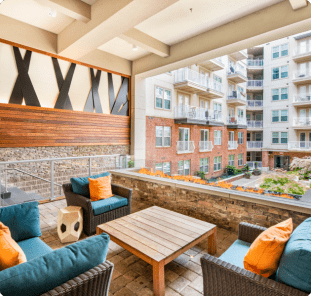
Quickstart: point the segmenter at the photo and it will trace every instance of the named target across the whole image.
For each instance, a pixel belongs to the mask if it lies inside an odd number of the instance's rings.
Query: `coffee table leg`
[[[217,240],[217,230],[215,226],[214,232],[208,237],[208,253],[212,255],[213,255],[217,252],[217,248],[216,244]]]
[[[164,296],[165,294],[165,287],[164,268],[164,263],[163,261],[161,262],[154,262],[153,267],[153,281],[154,291],[154,295],[159,296]]]

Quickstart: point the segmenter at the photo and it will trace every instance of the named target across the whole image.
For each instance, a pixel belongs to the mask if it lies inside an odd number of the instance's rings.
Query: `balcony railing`
[[[298,70],[293,72],[293,79],[301,79],[309,77],[311,77],[311,68],[308,72],[308,70]]]
[[[182,118],[187,118],[199,120],[210,120],[222,122],[223,120],[221,111],[209,110],[208,110],[204,108],[197,107],[186,105],[180,105],[175,107],[174,112],[174,117],[175,119]]]
[[[288,149],[290,150],[293,149],[310,150],[311,150],[311,142],[309,141],[289,141],[288,145]]]
[[[263,67],[263,59],[248,59],[247,62],[247,66],[250,67]]]
[[[199,141],[199,151],[202,152],[212,151],[213,147],[212,141]]]
[[[236,141],[228,141],[228,149],[231,150],[239,148],[238,147],[238,142]]]
[[[306,47],[302,47],[298,46],[299,47],[294,48],[293,52],[293,56],[300,55],[304,55],[311,54],[311,46]]]
[[[247,73],[246,68],[242,66],[239,64],[238,64],[234,66],[230,66],[228,70],[228,75],[237,74],[239,74],[245,77],[247,77]]]
[[[311,102],[311,96],[310,92],[309,94],[303,93],[305,94],[300,94],[294,95],[293,102],[296,103]]]
[[[248,120],[247,123],[247,128],[263,128],[263,121],[259,121],[255,120],[256,121],[251,120]]]
[[[246,125],[247,123],[246,124],[246,119],[241,117],[228,117],[227,120],[227,124],[237,124]]]
[[[193,153],[195,148],[194,141],[177,141],[177,147],[176,145],[177,152],[178,154],[185,153]]]
[[[250,107],[263,107],[263,100],[248,100],[247,102],[247,106]]]
[[[301,127],[306,126],[311,126],[311,117],[298,117],[293,119],[293,126],[296,127],[303,126]]]
[[[214,80],[208,79],[207,82],[207,88],[210,89],[223,93],[223,84],[219,82]]]
[[[207,120],[207,114],[208,114],[207,110],[203,108],[186,105],[180,105],[175,107],[175,113],[174,118],[188,118],[200,120]]]
[[[262,161],[251,161],[247,161],[248,166],[249,164],[249,169],[252,170],[256,169],[255,168],[255,163],[257,162],[257,168],[260,169],[262,168]]]
[[[175,83],[188,82],[192,82],[202,87],[207,87],[207,79],[205,75],[190,69],[186,67],[187,68],[182,68],[175,71]]]
[[[218,57],[214,59],[212,60],[214,60],[218,62],[218,63],[222,63],[223,65],[222,57]]]
[[[245,96],[243,95],[242,94],[240,91],[229,91],[228,94],[227,99],[230,100],[234,100],[238,99],[241,100],[246,101],[246,94]]]
[[[263,147],[263,141],[247,141],[247,148],[250,149],[259,149]]]
[[[251,87],[262,88],[263,86],[263,80],[248,80],[247,85],[247,87]]]

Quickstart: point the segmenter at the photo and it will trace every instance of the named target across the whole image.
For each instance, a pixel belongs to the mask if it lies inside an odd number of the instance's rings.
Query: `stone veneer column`
[[[135,159],[135,166],[137,167],[145,166],[146,152],[146,80],[147,79],[133,76],[132,78],[131,93],[131,155],[134,155]]]

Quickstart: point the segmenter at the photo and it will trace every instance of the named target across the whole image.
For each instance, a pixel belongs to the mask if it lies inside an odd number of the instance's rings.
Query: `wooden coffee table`
[[[97,234],[104,232],[110,235],[111,240],[153,266],[153,272],[154,294],[157,296],[161,296],[165,295],[165,289],[164,266],[171,261],[201,241],[208,238],[208,251],[211,255],[216,253],[216,225],[212,224],[156,206],[149,208],[98,226],[97,229]]]

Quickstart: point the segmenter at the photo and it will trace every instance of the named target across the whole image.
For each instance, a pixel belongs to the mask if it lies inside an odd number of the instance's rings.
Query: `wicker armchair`
[[[67,203],[67,206],[79,206],[83,208],[83,228],[84,232],[88,235],[92,235],[96,233],[96,227],[99,225],[107,222],[130,214],[131,212],[131,204],[132,190],[118,185],[112,184],[112,193],[126,198],[128,199],[128,205],[99,215],[94,215],[91,200],[81,195],[77,194],[72,191],[72,186],[69,182],[69,184],[64,184],[63,187]]]
[[[204,296],[245,296],[249,295],[264,296],[308,296],[308,293],[299,290],[286,285],[253,273],[216,258],[210,255],[205,255],[201,260],[203,274]],[[266,229],[266,228],[246,223],[240,223],[239,228],[239,233],[238,238],[246,242],[252,243],[258,235]]]
[[[98,296],[107,296],[110,284],[113,271],[113,264],[106,260],[105,262],[84,273],[73,279],[53,289],[46,293],[40,296],[83,296],[87,295]]]

